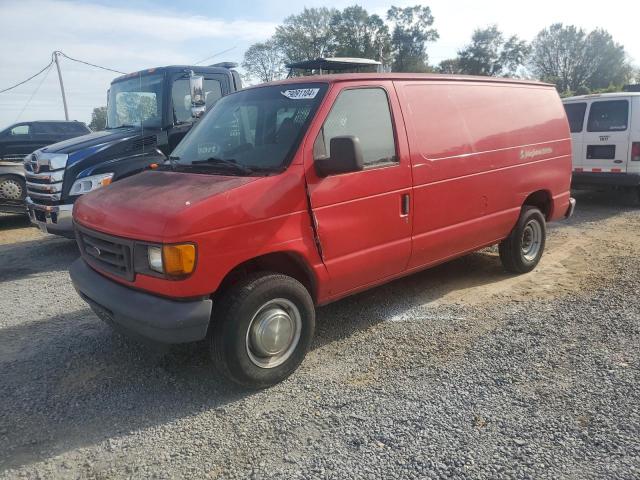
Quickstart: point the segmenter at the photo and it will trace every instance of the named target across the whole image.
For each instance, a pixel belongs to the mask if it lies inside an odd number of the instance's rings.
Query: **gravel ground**
[[[445,478],[640,478],[640,306],[637,301],[640,282],[640,209],[610,194],[578,194],[579,208],[573,220],[552,226],[547,251],[539,268],[527,276],[511,277],[501,270],[494,250],[484,251],[319,309],[316,342],[299,371],[287,381],[268,390],[249,393],[221,383],[212,372],[203,345],[185,346],[164,351],[136,344],[116,334],[98,320],[73,291],[66,270],[78,254],[74,242],[42,235],[17,217],[0,217],[0,478]]]

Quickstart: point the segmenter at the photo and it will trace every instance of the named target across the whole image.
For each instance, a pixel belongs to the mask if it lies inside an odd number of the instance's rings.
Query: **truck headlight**
[[[147,256],[149,267],[152,270],[166,275],[170,277],[180,277],[191,274],[195,268],[196,258],[196,248],[194,244],[188,243],[183,244],[175,244],[159,246],[147,246]]]
[[[82,195],[102,187],[109,185],[112,181],[114,174],[113,172],[89,176],[77,180],[73,183],[69,195]]]

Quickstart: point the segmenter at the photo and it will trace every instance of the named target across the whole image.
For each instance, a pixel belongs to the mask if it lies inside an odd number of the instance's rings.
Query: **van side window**
[[[333,137],[349,135],[358,137],[361,144],[365,168],[391,162],[398,162],[390,110],[386,92],[380,88],[360,88],[344,90],[337,98],[314,144],[314,158],[330,157],[330,142]]]
[[[573,103],[565,104],[564,106],[570,127],[570,133],[577,133],[582,132],[584,124],[584,119],[587,105],[585,101],[581,103]]]
[[[602,132],[623,131],[627,129],[629,108],[629,102],[626,100],[618,100],[614,101],[601,101],[592,103],[590,109],[587,130],[590,132]]]

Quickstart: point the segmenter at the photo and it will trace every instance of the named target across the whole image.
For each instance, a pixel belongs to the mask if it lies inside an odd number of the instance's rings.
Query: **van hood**
[[[261,180],[265,177],[244,177],[159,171],[147,171],[119,181],[109,186],[82,196],[75,202],[73,214],[74,220],[86,227],[117,236],[135,239],[160,242],[175,237],[223,227],[237,222],[244,211],[241,207],[241,199],[236,193],[234,202],[229,202],[230,192],[251,183]]]

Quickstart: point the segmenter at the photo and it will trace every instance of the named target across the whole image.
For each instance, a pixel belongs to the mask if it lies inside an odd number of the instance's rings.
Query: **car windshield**
[[[206,173],[230,173],[239,175],[266,172],[282,171],[290,161],[327,88],[326,84],[308,83],[304,84],[268,86],[245,90],[222,98],[187,135],[171,154],[172,168],[179,170],[199,170]]]
[[[155,75],[141,75],[113,83],[110,87],[108,99],[107,124],[108,128],[118,128],[128,126],[160,127],[162,123],[162,96],[163,75],[157,74]]]

